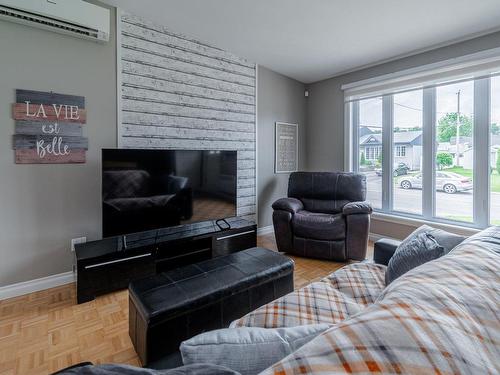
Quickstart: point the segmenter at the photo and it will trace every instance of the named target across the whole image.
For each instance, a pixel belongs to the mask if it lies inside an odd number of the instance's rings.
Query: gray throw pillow
[[[411,240],[411,237],[421,233],[428,233],[432,235],[435,239],[438,244],[444,248],[446,254],[450,252],[454,248],[466,239],[466,237],[448,232],[440,229],[433,228],[427,225],[423,225],[417,229],[407,238]]]
[[[212,331],[201,334],[183,342],[180,347],[184,365],[196,363],[208,363],[226,367],[245,375],[251,375],[259,373],[273,364],[279,361],[332,326],[325,324],[315,324],[294,327],[271,329],[252,327],[231,328]]]
[[[385,275],[385,281],[387,286],[393,281],[410,270],[430,261],[438,258],[444,255],[445,251],[444,247],[439,245],[431,233],[423,232],[411,236],[400,244],[391,258],[388,265]]]

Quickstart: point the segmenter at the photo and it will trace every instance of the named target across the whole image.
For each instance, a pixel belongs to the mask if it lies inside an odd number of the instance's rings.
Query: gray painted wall
[[[308,85],[310,96],[308,100],[308,117],[307,148],[308,152],[307,167],[311,170],[323,170],[327,171],[342,170],[344,166],[344,97],[340,86],[344,84],[374,77],[453,58],[497,47],[500,45],[500,32],[492,34],[397,60]],[[416,227],[409,225],[402,225],[373,220],[372,232],[397,238],[403,238]]]
[[[174,33],[166,28],[130,15],[124,15],[121,22],[122,36],[121,62],[122,74],[122,112],[121,143],[123,147],[141,148],[204,149],[238,150],[238,173],[237,214],[254,220],[256,210],[255,183],[255,65],[232,54],[185,36]]]
[[[96,239],[101,236],[100,178],[100,148],[116,146],[116,63],[114,29],[112,29],[110,43],[99,44],[0,20],[0,144],[0,286],[70,271],[73,259],[70,250],[70,239],[81,236]],[[11,105],[15,100],[15,88],[49,91],[86,96],[87,122],[84,126],[84,135],[90,140],[86,164],[46,165],[15,165],[11,142],[14,131],[14,122],[11,117]],[[114,12],[112,12],[112,28],[114,25]]]
[[[305,85],[301,83],[263,67],[259,66],[258,71],[257,121],[258,131],[258,214],[258,227],[264,227],[272,224],[272,203],[277,199],[286,196],[289,174],[274,174],[275,121],[299,124],[299,169],[304,170],[306,166],[306,112],[307,101],[304,95]]]

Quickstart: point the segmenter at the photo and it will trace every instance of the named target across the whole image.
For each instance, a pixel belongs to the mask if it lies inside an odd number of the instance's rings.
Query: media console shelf
[[[77,272],[77,302],[82,303],[92,300],[99,295],[126,288],[131,280],[145,277],[208,259],[239,251],[256,246],[256,223],[237,217],[225,219],[230,225],[230,229],[222,229],[212,221],[208,221],[165,228],[109,238],[75,245]]]

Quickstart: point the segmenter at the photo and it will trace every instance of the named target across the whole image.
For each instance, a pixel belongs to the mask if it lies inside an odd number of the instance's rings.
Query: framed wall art
[[[290,173],[298,170],[298,124],[294,124],[282,122],[275,122],[275,173]]]

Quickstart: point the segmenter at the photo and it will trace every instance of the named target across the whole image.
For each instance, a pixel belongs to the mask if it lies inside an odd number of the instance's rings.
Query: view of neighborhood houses
[[[473,221],[473,165],[474,157],[473,129],[474,85],[473,80],[437,87],[436,94],[436,216],[446,219],[469,222]],[[422,143],[422,133],[423,93],[421,89],[394,95],[393,114],[393,168],[391,172],[394,186],[393,209],[405,213],[422,214],[422,178],[421,174],[423,154]],[[359,171],[367,175],[368,198],[376,208],[382,208],[382,97],[359,100]],[[490,148],[491,186],[491,224],[500,224],[500,77],[493,77],[491,81],[491,144]],[[459,108],[459,136],[457,141],[457,116]]]

